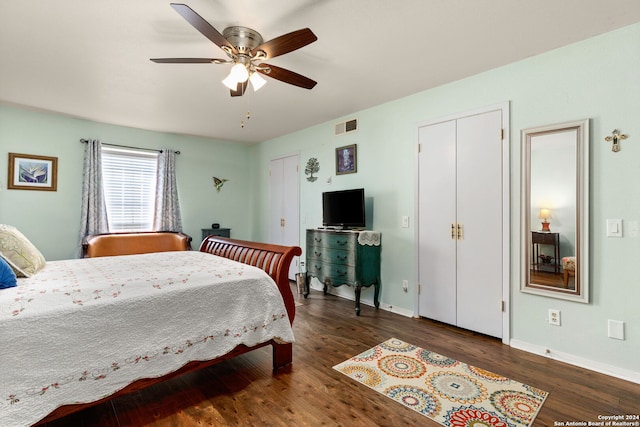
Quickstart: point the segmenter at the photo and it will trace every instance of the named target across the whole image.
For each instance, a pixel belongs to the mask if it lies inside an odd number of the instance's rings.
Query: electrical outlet
[[[548,320],[549,324],[557,326],[561,326],[560,310],[553,309],[549,309],[548,312]]]
[[[405,293],[408,292],[408,280],[403,280],[402,282],[402,286],[403,290]]]

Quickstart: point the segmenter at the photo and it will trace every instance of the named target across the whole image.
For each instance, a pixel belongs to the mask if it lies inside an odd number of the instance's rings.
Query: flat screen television
[[[322,196],[323,214],[323,226],[327,227],[342,228],[365,228],[365,207],[364,188],[357,189],[343,190],[338,191],[324,192]]]

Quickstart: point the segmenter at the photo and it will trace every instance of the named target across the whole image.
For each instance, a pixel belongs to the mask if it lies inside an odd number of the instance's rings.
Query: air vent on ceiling
[[[339,123],[335,125],[335,135],[341,135],[346,133],[353,132],[358,130],[358,126],[357,119],[354,119]]]

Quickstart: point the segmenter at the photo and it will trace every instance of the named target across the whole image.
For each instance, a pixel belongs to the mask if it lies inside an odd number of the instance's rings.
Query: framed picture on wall
[[[357,172],[357,148],[356,144],[336,148],[336,175],[348,174]]]
[[[8,168],[8,189],[34,190],[49,191],[57,191],[57,157],[51,157],[26,154],[9,153]]]

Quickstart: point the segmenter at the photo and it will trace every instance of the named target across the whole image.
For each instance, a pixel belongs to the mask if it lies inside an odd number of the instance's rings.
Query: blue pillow
[[[3,289],[17,286],[17,281],[16,274],[4,259],[0,256],[0,289]]]

